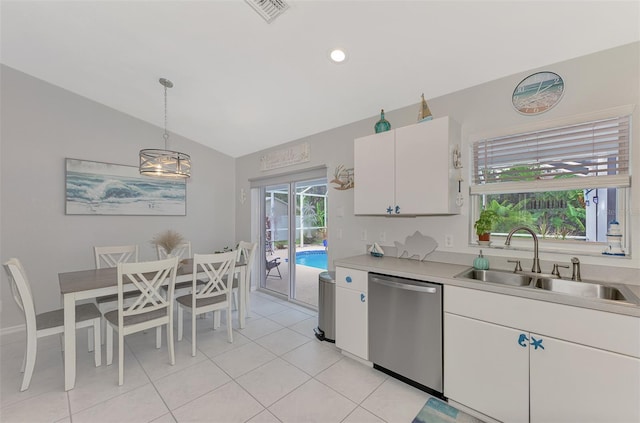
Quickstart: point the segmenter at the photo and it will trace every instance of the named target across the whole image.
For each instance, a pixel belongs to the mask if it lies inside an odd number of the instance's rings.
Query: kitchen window
[[[611,221],[617,221],[623,231],[623,250],[629,255],[629,229],[628,206],[630,181],[630,113],[620,114],[620,107],[615,114],[604,117],[595,115],[575,121],[566,121],[502,136],[481,138],[472,143],[471,229],[481,209],[495,210],[501,219],[493,227],[492,238],[496,244],[503,244],[494,237],[506,236],[511,229],[524,224],[536,232],[542,249],[573,254],[601,254],[607,245],[607,231]]]

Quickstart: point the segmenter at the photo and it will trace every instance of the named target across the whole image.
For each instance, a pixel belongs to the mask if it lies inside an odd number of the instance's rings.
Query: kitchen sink
[[[456,276],[456,278],[464,278],[512,286],[529,286],[532,280],[532,277],[526,274],[509,272],[510,271],[490,270],[483,270],[471,269]]]
[[[540,274],[525,272],[515,272],[504,270],[478,270],[471,268],[455,276],[455,278],[464,279],[530,289],[537,289],[580,298],[623,302],[640,305],[640,299],[633,291],[623,284],[607,284],[594,281],[577,281],[554,278],[551,274]]]
[[[603,299],[617,301],[636,302],[637,298],[629,298],[634,294],[630,293],[624,294],[616,287],[590,282],[580,282],[560,279],[540,278],[535,281],[533,287],[549,291],[587,298]]]

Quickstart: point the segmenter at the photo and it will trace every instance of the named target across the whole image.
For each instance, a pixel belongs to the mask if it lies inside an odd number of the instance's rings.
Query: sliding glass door
[[[327,208],[327,183],[326,178],[308,180],[268,185],[263,188],[264,212],[261,220],[265,222],[263,250],[265,256],[262,288],[284,295],[288,298],[314,307],[318,307],[318,274],[327,269],[327,250],[328,246],[326,238],[327,228],[326,212]]]

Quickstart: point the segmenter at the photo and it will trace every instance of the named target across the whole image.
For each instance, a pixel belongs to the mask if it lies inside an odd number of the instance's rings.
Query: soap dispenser
[[[489,268],[489,260],[483,256],[482,251],[481,249],[479,255],[479,256],[474,259],[473,265],[474,269],[479,270],[488,270]]]

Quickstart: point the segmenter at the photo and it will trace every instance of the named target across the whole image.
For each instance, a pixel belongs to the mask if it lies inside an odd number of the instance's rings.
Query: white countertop
[[[334,260],[335,266],[384,274],[406,278],[440,283],[444,285],[451,285],[538,300],[614,313],[640,317],[640,305],[608,300],[584,298],[527,287],[517,287],[494,283],[455,278],[454,276],[470,268],[472,266],[430,261],[422,261],[407,259],[400,259],[393,257],[374,257],[368,254]],[[626,285],[636,296],[640,297],[640,286]]]

